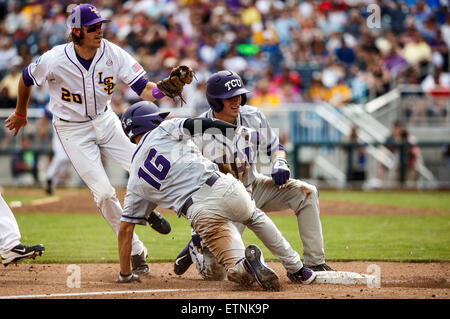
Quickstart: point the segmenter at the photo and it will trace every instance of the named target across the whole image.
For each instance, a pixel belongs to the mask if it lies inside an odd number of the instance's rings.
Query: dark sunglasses
[[[97,31],[97,30],[102,28],[102,27],[101,23],[100,25],[95,25],[88,28],[86,30],[87,33],[92,33]]]

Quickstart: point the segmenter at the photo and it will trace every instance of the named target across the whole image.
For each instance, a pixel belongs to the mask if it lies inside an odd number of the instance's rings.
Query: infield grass
[[[380,261],[415,261],[419,262],[438,261],[450,261],[450,214],[437,215],[379,216],[322,216],[322,222],[326,257],[327,261],[351,261],[355,260]],[[27,244],[43,243],[47,249],[44,255],[31,262],[40,263],[98,263],[109,262],[118,263],[117,239],[114,233],[101,215],[79,214],[15,214],[22,236],[22,243]],[[178,252],[186,245],[190,238],[190,230],[186,219],[179,219],[174,215],[167,215],[173,229],[169,235],[160,235],[147,226],[136,226],[136,232],[149,250],[149,262],[173,261]],[[297,222],[294,216],[278,216],[270,215],[272,219],[292,246],[301,253],[301,242],[299,238]],[[244,244],[258,244],[262,249],[266,260],[277,260],[261,243],[250,230],[246,230],[243,235]]]
[[[418,191],[420,192],[412,191],[385,190],[363,191],[357,191],[345,190],[341,191],[329,190],[319,190],[319,194],[320,200],[325,200],[347,202],[372,204],[411,208],[433,209],[446,210],[450,211],[450,192],[440,191]]]

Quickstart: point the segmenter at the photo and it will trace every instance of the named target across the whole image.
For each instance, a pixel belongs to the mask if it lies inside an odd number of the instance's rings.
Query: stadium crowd
[[[427,116],[446,115],[450,85],[450,13],[447,0],[404,0],[400,1],[382,0],[188,0],[100,0],[90,2],[100,10],[103,17],[113,20],[104,26],[104,37],[119,45],[133,55],[147,71],[150,80],[158,80],[168,74],[172,67],[181,64],[189,65],[196,71],[196,80],[185,88],[183,95],[192,116],[209,109],[205,95],[206,79],[217,70],[230,69],[240,74],[249,90],[249,104],[260,107],[282,107],[300,102],[326,101],[338,108],[348,103],[364,103],[387,92],[399,84],[409,84],[421,87],[423,91],[444,101],[444,108],[433,102],[431,107],[425,108]],[[68,32],[66,19],[75,2],[64,0],[0,0],[0,108],[10,109],[15,107],[18,89],[17,84],[24,68],[53,46],[66,43]],[[112,102],[116,112],[120,114],[139,98],[127,85],[118,82]],[[30,108],[43,109],[49,100],[46,86],[33,88]],[[414,95],[406,102],[405,115],[409,116],[421,102]],[[179,101],[164,99],[157,103],[162,107],[180,107]],[[13,140],[2,129],[0,135],[2,149]],[[28,135],[34,137],[33,126],[29,125]],[[47,137],[42,143],[49,144],[51,137]]]
[[[93,2],[111,22],[105,26],[105,37],[121,46],[138,58],[147,71],[150,79],[158,79],[179,63],[190,65],[197,73],[197,80],[186,91],[187,105],[201,111],[207,107],[204,95],[204,82],[208,75],[221,68],[231,69],[241,74],[248,88],[252,91],[250,103],[257,106],[261,105],[278,107],[287,103],[324,100],[336,106],[351,102],[360,103],[385,93],[398,83],[421,84],[428,89],[440,86],[448,89],[450,85],[449,53],[450,39],[450,13],[447,1],[432,0],[422,1],[354,0],[330,1],[212,0],[127,0],[101,0]],[[14,107],[17,94],[17,82],[23,68],[51,47],[66,42],[66,18],[71,2],[60,0],[0,1],[0,107],[5,108]],[[132,103],[139,97],[122,84],[114,96],[116,106]],[[48,96],[43,88],[33,91],[32,107],[40,107],[46,103]]]
[[[241,74],[251,93],[250,105],[276,107],[295,102],[325,100],[338,107],[349,102],[361,103],[385,93],[398,83],[421,84],[428,90],[439,87],[450,88],[449,50],[450,42],[450,13],[447,0],[414,1],[365,0],[306,1],[284,0],[127,0],[92,1],[111,22],[104,27],[105,37],[124,48],[139,60],[147,71],[150,79],[159,79],[174,66],[180,64],[190,65],[197,73],[197,80],[185,89],[187,104],[199,112],[207,108],[204,92],[205,79],[218,69],[231,69]],[[66,16],[72,2],[61,0],[1,0],[0,5],[0,107],[5,108],[14,107],[17,94],[17,82],[23,68],[51,47],[66,42]],[[119,108],[137,100],[137,96],[124,85],[119,85],[113,103]],[[33,90],[32,107],[42,107],[48,99],[45,88]],[[163,106],[176,107],[180,105],[164,99]]]

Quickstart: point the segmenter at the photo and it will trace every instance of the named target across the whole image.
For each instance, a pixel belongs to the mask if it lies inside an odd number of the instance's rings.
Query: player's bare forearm
[[[31,95],[32,90],[32,86],[29,87],[25,85],[25,84],[22,77],[21,76],[19,81],[18,88],[18,95],[16,107],[16,113],[20,114],[21,115],[26,115],[29,102]]]
[[[118,245],[120,265],[120,272],[123,274],[131,274],[131,267],[130,263],[132,244],[132,240],[135,224],[125,222],[121,222],[118,237]]]
[[[32,87],[27,87],[24,82],[22,77],[20,77],[18,88],[18,96],[17,100],[16,109],[5,121],[7,129],[14,131],[14,136],[16,136],[21,127],[25,126],[27,123],[27,110],[29,101],[31,95]]]
[[[155,101],[156,99],[153,95],[153,89],[156,85],[156,83],[149,81],[146,85],[140,96],[142,98],[148,101]]]

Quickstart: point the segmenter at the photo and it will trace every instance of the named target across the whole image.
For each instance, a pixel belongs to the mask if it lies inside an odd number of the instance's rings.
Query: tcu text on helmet
[[[242,87],[242,83],[240,79],[234,79],[229,81],[224,84],[228,91],[229,91],[233,88],[240,87]]]

